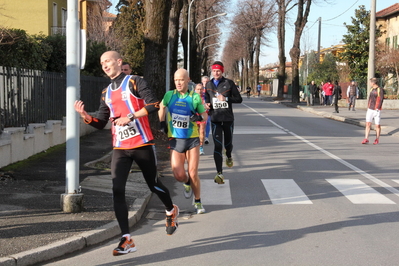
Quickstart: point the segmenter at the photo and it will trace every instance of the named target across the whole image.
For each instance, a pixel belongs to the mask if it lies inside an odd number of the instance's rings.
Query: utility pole
[[[371,6],[370,21],[369,42],[369,51],[368,70],[367,91],[371,90],[370,89],[370,84],[369,80],[375,76],[375,37],[376,17],[376,0],[371,0]]]
[[[67,0],[68,15],[66,28],[67,38],[67,54],[66,62],[67,66],[66,119],[66,187],[65,194],[61,194],[61,208],[64,212],[75,213],[83,211],[83,194],[80,193],[79,184],[79,150],[80,141],[79,118],[78,114],[74,109],[74,102],[79,99],[80,93],[80,27],[78,17],[78,0]]]
[[[320,63],[320,54],[321,38],[321,17],[319,17],[318,35],[318,45],[317,62]]]

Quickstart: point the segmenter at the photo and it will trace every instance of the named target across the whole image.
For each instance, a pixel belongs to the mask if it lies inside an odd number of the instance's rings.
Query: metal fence
[[[43,123],[49,120],[62,120],[66,113],[66,74],[16,68],[0,66],[0,134],[5,127],[23,127],[27,128],[29,123]],[[100,77],[95,77],[81,76],[80,82],[81,86],[80,92],[81,98],[85,103],[85,107],[88,112],[96,111],[98,109],[101,92],[109,83],[109,79]]]

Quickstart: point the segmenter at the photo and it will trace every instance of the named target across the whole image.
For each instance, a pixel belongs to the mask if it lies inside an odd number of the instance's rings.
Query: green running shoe
[[[233,161],[232,157],[230,158],[226,158],[226,163],[227,167],[232,168],[233,166]]]
[[[192,185],[188,185],[183,183],[184,189],[184,195],[186,199],[188,199],[192,197],[193,193],[191,186]]]
[[[194,204],[197,214],[201,214],[205,213],[205,210],[201,202],[198,202],[194,203]]]
[[[224,177],[222,173],[219,173],[215,176],[214,181],[215,183],[220,184],[224,184]]]

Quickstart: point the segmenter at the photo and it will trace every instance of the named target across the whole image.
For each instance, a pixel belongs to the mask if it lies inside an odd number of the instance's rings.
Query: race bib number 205
[[[128,125],[124,126],[117,126],[116,130],[117,136],[118,141],[123,141],[134,137],[140,134],[134,122],[130,122]]]

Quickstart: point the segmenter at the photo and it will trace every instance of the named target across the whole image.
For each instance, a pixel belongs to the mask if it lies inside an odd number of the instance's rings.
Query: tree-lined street
[[[202,201],[208,213],[201,215],[193,214],[192,201],[184,199],[182,186],[168,173],[163,179],[172,191],[173,199],[180,208],[180,227],[172,237],[165,234],[163,207],[159,200],[154,196],[146,209],[145,215],[131,232],[139,251],[120,257],[111,257],[115,240],[52,263],[50,265],[163,265],[167,264],[182,265],[192,264],[199,265],[394,265],[399,257],[396,251],[399,246],[395,237],[398,230],[398,215],[399,194],[396,161],[391,159],[398,155],[399,138],[384,135],[381,145],[360,145],[363,135],[363,128],[323,118],[280,105],[251,98],[235,106],[234,167],[223,172],[227,181],[224,185],[216,185],[213,180],[215,169],[212,155],[213,143],[205,146],[205,155],[201,156],[199,173],[202,185]]]

